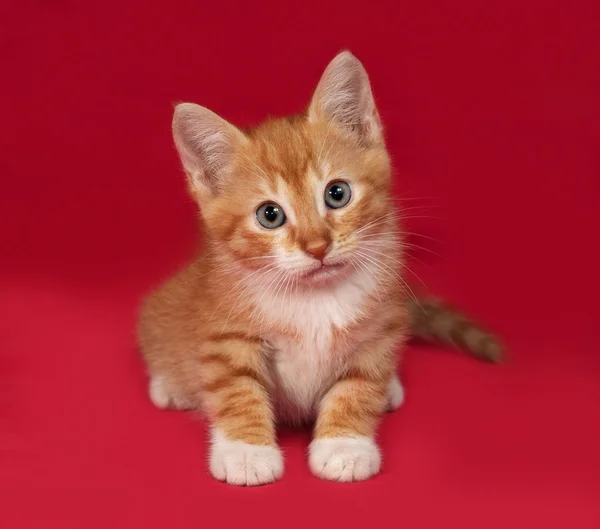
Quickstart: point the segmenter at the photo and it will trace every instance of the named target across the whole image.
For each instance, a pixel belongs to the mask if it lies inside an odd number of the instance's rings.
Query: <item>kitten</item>
[[[237,485],[258,485],[275,481],[283,475],[283,457],[276,443],[276,423],[314,424],[314,437],[309,449],[309,465],[314,475],[326,480],[349,481],[366,480],[380,471],[381,458],[374,436],[382,412],[401,405],[404,391],[395,373],[398,352],[410,333],[455,344],[487,360],[498,360],[501,350],[493,337],[447,307],[433,301],[412,302],[402,275],[402,234],[391,198],[390,162],[367,73],[352,53],[342,52],[328,65],[304,114],[295,117],[269,120],[253,129],[242,131],[203,107],[187,103],[176,106],[173,122],[174,140],[186,173],[190,193],[200,208],[204,249],[197,259],[149,296],[143,307],[139,327],[139,343],[150,374],[150,398],[158,408],[202,409],[210,421],[212,436],[209,470],[216,479]]]

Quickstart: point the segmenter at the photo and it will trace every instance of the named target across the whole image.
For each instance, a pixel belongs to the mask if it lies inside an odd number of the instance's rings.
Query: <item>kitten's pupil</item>
[[[279,214],[279,208],[271,205],[266,208],[265,209],[265,218],[270,222],[275,222]]]
[[[336,201],[340,201],[342,200],[344,195],[344,191],[341,187],[337,185],[332,185],[329,190],[329,194],[332,199]]]

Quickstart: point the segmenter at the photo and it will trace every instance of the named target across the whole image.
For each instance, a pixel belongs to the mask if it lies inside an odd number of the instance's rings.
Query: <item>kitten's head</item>
[[[302,116],[270,120],[248,131],[242,131],[205,108],[187,103],[177,105],[173,121],[174,139],[186,172],[191,193],[198,204],[210,238],[220,244],[217,252],[226,261],[233,260],[255,278],[275,284],[291,279],[295,285],[325,286],[344,279],[357,270],[370,269],[367,247],[384,252],[384,245],[377,247],[377,237],[384,237],[391,223],[386,222],[389,211],[390,167],[379,118],[366,72],[360,62],[348,52],[342,52],[330,63],[320,80],[307,111]]]

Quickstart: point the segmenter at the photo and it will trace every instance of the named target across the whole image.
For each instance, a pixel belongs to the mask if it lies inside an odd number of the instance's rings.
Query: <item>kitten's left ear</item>
[[[222,188],[225,181],[228,177],[234,154],[247,140],[243,133],[235,127],[211,111],[201,106],[189,103],[181,103],[175,109],[173,120],[173,138],[188,178],[191,189],[196,196],[216,195]]]
[[[359,60],[347,50],[336,56],[327,67],[314,93],[309,109],[308,116],[310,121],[326,120],[335,122],[341,129],[366,146],[378,144],[383,142],[383,132],[378,112],[374,100],[367,72]]]

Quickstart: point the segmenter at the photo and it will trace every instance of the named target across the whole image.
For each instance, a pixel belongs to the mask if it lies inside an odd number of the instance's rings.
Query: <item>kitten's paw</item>
[[[261,485],[273,482],[280,478],[283,474],[283,458],[279,448],[272,446],[253,445],[240,441],[231,441],[226,439],[220,434],[214,433],[210,459],[210,472],[216,479],[232,485],[251,486]]]
[[[151,377],[149,384],[149,395],[150,399],[155,406],[160,409],[165,409],[169,408],[173,409],[186,410],[193,408],[192,404],[186,399],[174,392],[169,390],[165,377],[162,375],[155,375]]]
[[[390,381],[388,385],[387,392],[387,404],[386,411],[393,411],[397,409],[401,406],[404,401],[405,396],[404,389],[398,377],[395,375]]]
[[[325,480],[348,482],[366,480],[379,472],[381,464],[381,457],[377,446],[371,438],[361,436],[357,437],[343,437],[316,439],[311,444],[309,450],[309,465],[312,472],[318,477]]]

